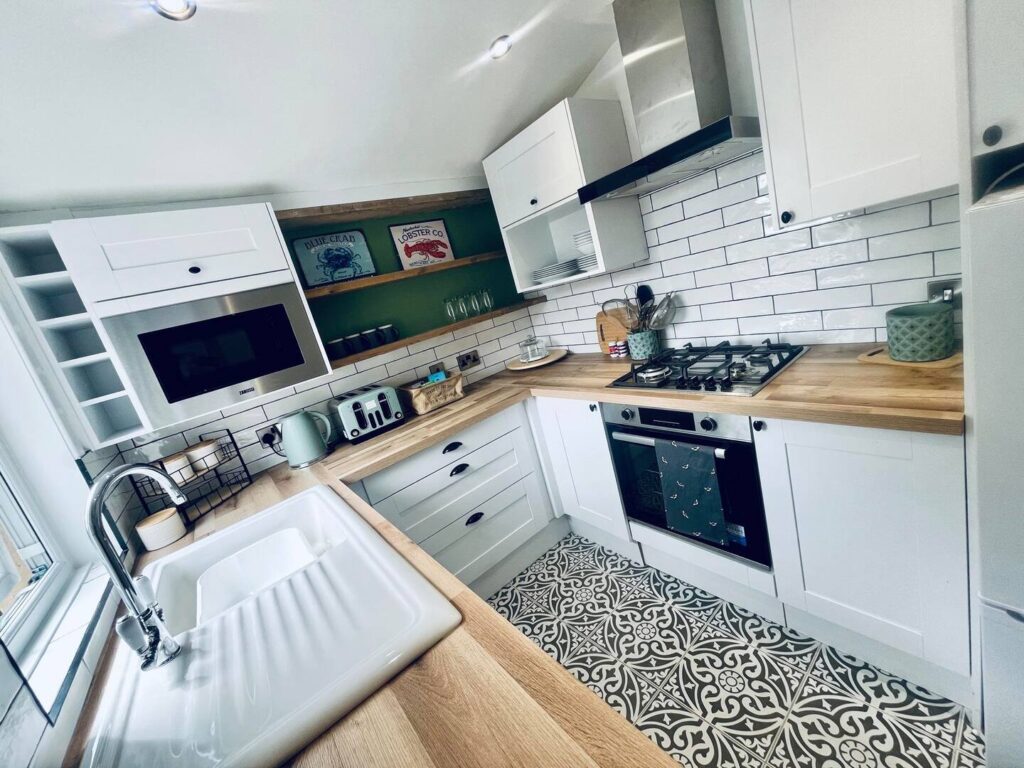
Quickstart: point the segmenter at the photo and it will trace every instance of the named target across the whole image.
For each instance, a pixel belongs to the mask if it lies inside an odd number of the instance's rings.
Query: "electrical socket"
[[[257,430],[256,434],[261,444],[266,447],[271,447],[281,441],[281,434],[276,424]]]
[[[927,289],[928,301],[941,301],[943,296],[944,291],[948,289],[953,291],[953,305],[955,309],[961,309],[963,300],[962,293],[962,282],[960,278],[941,279],[927,282]]]
[[[445,367],[444,363],[440,362],[435,362],[429,366],[429,373],[432,374],[445,371]]]
[[[457,356],[457,362],[460,372],[476,366],[480,365],[480,357],[478,351],[474,349]]]

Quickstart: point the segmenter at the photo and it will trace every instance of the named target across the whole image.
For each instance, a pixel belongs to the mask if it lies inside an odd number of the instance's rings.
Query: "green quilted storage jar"
[[[935,302],[898,307],[886,312],[887,333],[890,357],[894,360],[904,362],[927,362],[946,358],[955,353],[954,312],[952,304],[948,302]]]

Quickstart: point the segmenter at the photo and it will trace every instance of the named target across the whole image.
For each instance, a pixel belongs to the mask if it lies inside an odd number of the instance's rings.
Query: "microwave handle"
[[[615,431],[611,435],[613,440],[651,447],[655,447],[655,439],[648,437]],[[725,460],[727,456],[725,448],[715,448],[714,451],[715,458],[719,460]]]

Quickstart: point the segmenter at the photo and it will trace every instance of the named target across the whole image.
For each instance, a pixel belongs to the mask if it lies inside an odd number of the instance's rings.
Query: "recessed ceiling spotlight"
[[[491,43],[489,50],[490,55],[494,60],[502,57],[508,53],[512,46],[511,38],[507,35],[502,35]]]
[[[166,18],[177,21],[183,21],[189,19],[195,14],[197,9],[195,0],[149,0],[150,5],[157,13]]]

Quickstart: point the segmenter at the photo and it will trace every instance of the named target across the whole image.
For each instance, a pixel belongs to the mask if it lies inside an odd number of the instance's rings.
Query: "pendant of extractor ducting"
[[[578,189],[579,199],[583,203],[598,199],[643,194],[718,166],[762,147],[757,117],[733,115],[729,76],[753,78],[745,62],[728,74],[715,0],[615,0],[613,8],[628,88],[629,98],[643,158]]]

